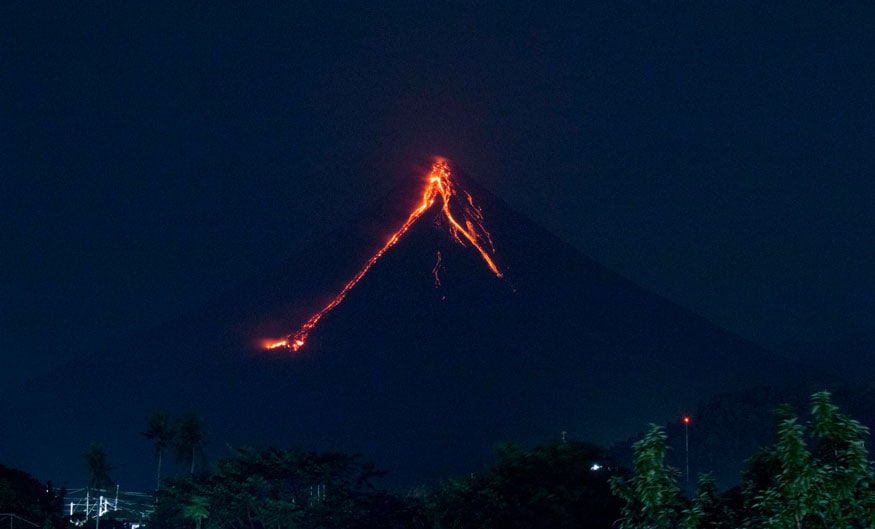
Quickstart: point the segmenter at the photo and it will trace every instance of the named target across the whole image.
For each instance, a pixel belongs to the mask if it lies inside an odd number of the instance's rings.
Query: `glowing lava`
[[[264,349],[290,349],[295,352],[304,345],[310,333],[324,316],[342,302],[351,289],[362,279],[371,268],[409,229],[435,202],[439,196],[442,201],[441,210],[442,218],[448,221],[450,234],[456,242],[464,246],[466,240],[477,250],[491,271],[499,278],[503,276],[493,259],[495,252],[491,238],[483,223],[483,216],[481,210],[475,206],[472,196],[463,189],[464,199],[462,203],[462,222],[455,218],[451,209],[452,199],[458,195],[450,178],[451,173],[448,161],[439,158],[433,165],[428,177],[421,201],[400,228],[392,234],[380,250],[376,252],[331,301],[324,307],[313,315],[296,331],[279,340],[262,342]],[[436,281],[439,282],[438,273],[441,258],[438,252],[438,262],[434,270]]]
[[[444,266],[442,260],[442,256],[440,251],[436,251],[436,262],[432,270],[432,272],[434,279],[434,285],[436,289],[441,287],[440,273],[444,270]]]

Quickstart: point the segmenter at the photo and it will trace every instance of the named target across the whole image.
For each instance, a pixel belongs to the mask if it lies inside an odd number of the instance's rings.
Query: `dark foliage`
[[[200,415],[193,412],[188,412],[180,417],[175,426],[171,437],[176,449],[177,461],[189,467],[189,473],[193,475],[199,463],[203,464],[205,457],[205,449],[207,441],[204,422]]]
[[[63,528],[63,506],[65,491],[54,487],[51,481],[47,483],[40,482],[24,471],[13,469],[0,465],[0,513],[13,514],[44,527]]]
[[[156,467],[156,490],[160,490],[162,462],[165,450],[171,446],[175,437],[175,430],[171,424],[168,416],[165,412],[155,411],[148,417],[146,430],[141,434],[154,443]]]
[[[103,445],[99,443],[92,443],[85,454],[85,461],[87,468],[89,477],[88,484],[89,488],[98,490],[110,487],[115,484],[109,474],[113,470],[113,466],[109,463],[105,449]]]
[[[778,424],[775,444],[760,449],[748,459],[742,486],[720,496],[714,478],[706,474],[700,480],[698,493],[689,504],[679,495],[676,481],[677,471],[665,464],[666,436],[662,428],[653,425],[648,434],[634,445],[634,475],[629,479],[612,478],[612,488],[623,501],[622,529],[665,528],[680,526],[686,529],[740,527],[786,529],[812,529],[872,527],[875,522],[875,474],[866,446],[869,429],[839,410],[828,391],[821,391],[811,395],[810,422],[801,422],[792,406],[784,404],[777,409]]]
[[[156,509],[149,521],[150,526],[158,529],[205,525],[226,528],[246,527],[252,529],[280,527],[347,528],[387,527],[409,525],[405,517],[412,516],[401,499],[375,488],[371,481],[383,475],[371,463],[362,461],[359,456],[342,454],[270,449],[262,451],[238,448],[233,456],[222,459],[212,474],[173,480],[159,493]]]
[[[604,451],[589,443],[569,442],[549,444],[528,449],[512,444],[503,445],[498,449],[499,462],[483,474],[448,481],[427,500],[426,514],[431,523],[430,527],[479,528],[546,528],[609,527],[619,516],[619,501],[611,495],[608,485],[609,476],[613,473]]]

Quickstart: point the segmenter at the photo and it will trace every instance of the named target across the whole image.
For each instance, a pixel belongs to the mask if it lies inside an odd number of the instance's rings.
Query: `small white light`
[[[597,463],[593,463],[593,464],[591,467],[591,471],[597,471],[603,467]]]

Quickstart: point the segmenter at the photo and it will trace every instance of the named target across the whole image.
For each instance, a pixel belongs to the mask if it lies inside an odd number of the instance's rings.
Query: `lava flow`
[[[462,222],[456,219],[451,210],[451,199],[458,195],[450,178],[451,174],[450,167],[446,160],[438,159],[433,165],[423,192],[421,203],[413,210],[400,228],[392,234],[380,250],[376,252],[331,301],[324,307],[313,315],[296,331],[279,340],[263,342],[265,349],[278,349],[282,348],[297,351],[305,344],[309,334],[323,317],[343,301],[348,293],[366,274],[385,252],[395,245],[409,229],[434,203],[439,196],[442,200],[441,211],[442,217],[447,221],[451,236],[457,243],[464,246],[466,240],[477,250],[490,270],[500,279],[503,275],[493,259],[495,252],[490,234],[484,226],[482,213],[474,204],[472,196],[463,190]],[[437,282],[438,264],[434,271]]]

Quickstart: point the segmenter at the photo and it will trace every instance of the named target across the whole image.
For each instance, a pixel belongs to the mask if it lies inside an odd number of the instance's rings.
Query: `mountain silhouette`
[[[140,434],[151,411],[166,410],[173,416],[192,409],[204,416],[212,457],[226,453],[225,445],[275,446],[360,452],[389,472],[388,483],[404,486],[481,470],[491,460],[495,444],[502,441],[539,442],[563,436],[606,444],[644,430],[649,422],[669,422],[694,409],[697,403],[717,393],[809,376],[805,367],[774,355],[610,271],[528,220],[453,166],[453,186],[469,195],[491,237],[499,278],[472,244],[459,244],[435,201],[374,264],[339,304],[321,318],[300,350],[263,350],[262,341],[288,335],[325,307],[407,218],[422,196],[420,183],[400,187],[385,200],[309,246],[289,249],[290,259],[247,280],[194,315],[167,324],[53,372],[3,397],[0,412],[8,425],[0,439],[0,462],[71,487],[86,483],[83,453],[91,441],[102,441],[115,468],[112,476],[124,488],[146,490],[154,486],[152,447]]]

